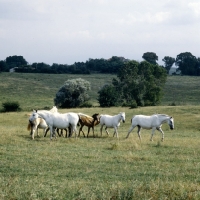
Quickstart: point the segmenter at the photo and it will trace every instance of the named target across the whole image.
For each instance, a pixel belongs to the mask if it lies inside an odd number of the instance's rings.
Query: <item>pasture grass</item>
[[[200,159],[199,138],[200,106],[158,106],[133,109],[117,107],[109,108],[95,108],[67,109],[58,110],[62,113],[69,111],[85,113],[91,115],[97,112],[104,114],[116,114],[121,111],[126,112],[126,122],[121,124],[119,128],[119,139],[112,137],[113,129],[108,129],[110,133],[108,137],[104,130],[102,138],[100,135],[100,125],[95,127],[95,137],[94,139],[91,132],[89,138],[84,138],[81,134],[81,138],[64,138],[60,137],[55,140],[50,141],[49,137],[42,137],[42,130],[39,131],[41,136],[31,140],[29,133],[26,129],[28,122],[28,116],[29,112],[22,112],[0,113],[0,186],[0,199],[4,200],[11,199],[89,199],[93,200],[100,199],[194,199],[200,199]],[[154,136],[154,142],[149,142],[151,130],[142,130],[142,142],[140,142],[135,128],[127,140],[125,138],[131,124],[130,121],[132,116],[136,114],[152,114],[154,113],[165,113],[173,116],[175,120],[175,130],[171,131],[166,123],[162,126],[165,133],[165,141],[161,142],[161,135],[158,131]],[[87,132],[87,128],[83,127],[84,132]]]

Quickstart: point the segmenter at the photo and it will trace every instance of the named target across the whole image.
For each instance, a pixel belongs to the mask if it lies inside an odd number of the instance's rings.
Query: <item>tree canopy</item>
[[[189,52],[184,52],[186,53],[181,53],[178,55],[177,55],[175,63],[178,67],[179,70],[181,70],[181,73],[184,75],[190,75],[195,76],[200,75],[200,58],[198,58],[198,59]]]
[[[99,93],[100,96],[99,99],[100,106],[110,106],[111,102],[107,100],[112,96],[118,97],[112,101],[112,105],[115,105],[121,103],[121,105],[130,105],[134,103],[138,106],[144,106],[159,105],[162,95],[162,89],[166,81],[167,76],[166,72],[164,68],[160,66],[151,64],[151,63],[144,61],[140,63],[136,61],[131,61],[124,64],[120,69],[117,75],[118,79],[113,79],[112,85],[107,92],[108,86],[101,89]]]
[[[165,68],[169,74],[169,71],[174,63],[175,63],[175,58],[173,58],[169,56],[165,56],[162,60],[164,62]]]
[[[157,64],[157,62],[156,62],[158,59],[158,55],[157,57],[156,53],[152,52],[147,52],[143,54],[142,58],[148,62],[152,64]]]

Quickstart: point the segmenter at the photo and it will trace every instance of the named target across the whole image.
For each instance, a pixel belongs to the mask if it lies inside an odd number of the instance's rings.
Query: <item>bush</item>
[[[4,102],[6,103],[2,103],[3,111],[6,112],[19,111],[20,109],[21,111],[20,106],[18,102]]]
[[[118,104],[118,100],[119,96],[114,86],[110,85],[105,85],[100,89],[102,90],[98,91],[99,96],[98,97],[98,101],[101,107],[106,107],[117,106]]]
[[[76,79],[67,80],[64,84],[59,90],[56,94],[56,96],[54,100],[54,102],[57,107],[64,108],[73,108],[78,107],[84,103],[85,102],[89,100],[89,96],[87,92],[91,89],[90,84],[90,82],[80,78]]]
[[[86,108],[91,108],[93,106],[91,102],[85,101],[87,102],[82,103],[79,107],[82,108],[86,107],[84,108],[88,107]]]

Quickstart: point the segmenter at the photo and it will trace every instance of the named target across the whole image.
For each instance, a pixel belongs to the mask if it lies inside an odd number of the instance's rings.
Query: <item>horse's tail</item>
[[[80,123],[82,123],[81,116],[78,114],[79,119],[77,125],[78,126],[80,126]]]

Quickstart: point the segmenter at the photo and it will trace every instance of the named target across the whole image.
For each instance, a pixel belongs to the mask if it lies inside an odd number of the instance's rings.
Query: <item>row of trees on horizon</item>
[[[30,64],[21,56],[13,55],[15,56],[10,56],[5,59],[0,61],[0,72],[8,72],[14,68],[15,72],[26,73],[40,73],[63,74],[89,74],[94,72],[97,73],[117,73],[121,66],[122,66],[126,63],[131,61],[131,60],[121,57],[114,56],[109,59],[103,59],[105,58],[97,59],[90,59],[85,62],[76,62],[71,65],[54,63],[50,65],[43,63],[34,63]],[[180,70],[182,75],[200,76],[200,57],[196,57],[189,52],[181,53],[174,58],[169,56],[165,56],[162,60],[164,62],[164,66],[159,66],[165,68],[167,73],[169,73],[169,71],[174,64],[177,66],[177,70]],[[147,52],[143,54],[142,58],[146,61],[154,65],[158,65],[157,60],[158,62],[158,56],[153,52]]]

